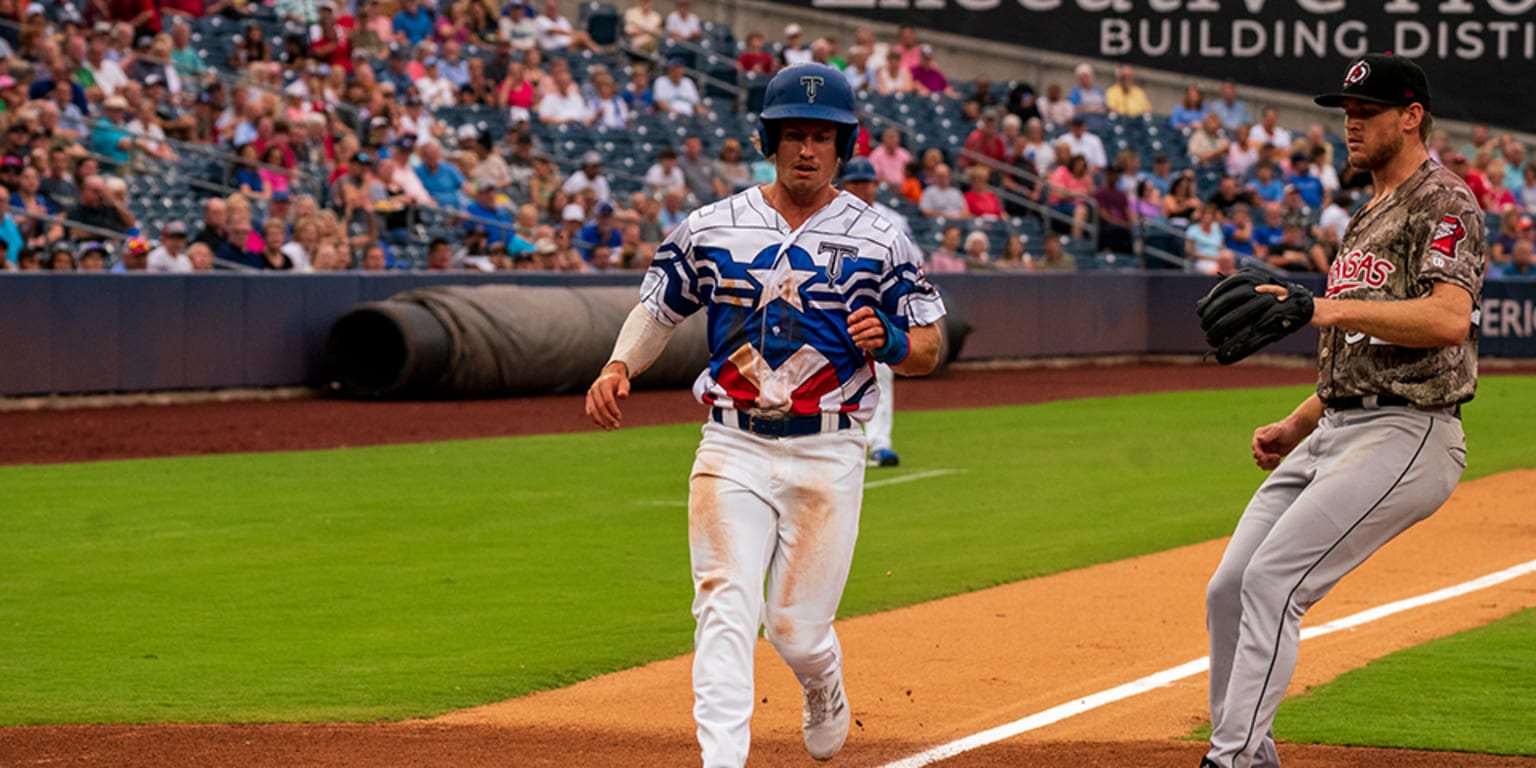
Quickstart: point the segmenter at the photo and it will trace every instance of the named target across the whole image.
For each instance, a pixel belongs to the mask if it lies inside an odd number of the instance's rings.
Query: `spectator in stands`
[[[742,158],[741,144],[737,139],[729,138],[723,141],[718,157],[712,162],[712,182],[715,188],[715,198],[720,199],[751,186],[751,172],[749,166]]]
[[[902,184],[905,166],[912,161],[912,154],[901,145],[901,130],[891,125],[883,131],[881,143],[871,150],[868,158],[875,169],[877,176],[882,183],[897,187]]]
[[[871,88],[874,82],[876,73],[867,48],[856,44],[849,49],[847,62],[843,68],[843,73],[849,84],[856,93],[861,93]]]
[[[937,66],[934,60],[934,52],[932,47],[928,45],[921,46],[919,63],[910,71],[915,90],[919,95],[939,94],[953,98],[957,97],[957,93],[951,86],[948,80]]]
[[[251,221],[248,212],[241,212],[229,216],[225,238],[214,254],[217,260],[245,266],[254,269],[263,269],[263,248],[251,251],[252,237]]]
[[[702,20],[691,8],[691,0],[676,0],[674,4],[674,10],[668,14],[665,20],[664,28],[669,41],[683,41],[697,44],[703,37]]]
[[[165,226],[160,233],[161,245],[148,252],[146,271],[157,273],[189,273],[195,270],[193,263],[186,251],[187,233],[185,223],[178,221],[172,221]]]
[[[1042,252],[1040,258],[1033,261],[1032,271],[1043,272],[1076,272],[1076,260],[1064,250],[1062,237],[1047,233],[1042,239]]]
[[[209,197],[204,203],[203,225],[194,238],[194,243],[204,243],[214,250],[227,239],[226,221],[227,209],[225,199],[218,197]]]
[[[1228,219],[1233,208],[1239,205],[1252,206],[1255,202],[1251,193],[1245,188],[1239,185],[1235,176],[1223,175],[1219,180],[1217,189],[1207,200],[1217,207],[1218,216],[1223,222]]]
[[[241,145],[237,151],[237,158],[233,164],[233,175],[230,183],[245,196],[252,199],[264,200],[270,198],[271,192],[266,183],[266,178],[260,172],[258,166],[260,159],[256,142],[252,141]]]
[[[121,248],[122,258],[108,270],[113,273],[120,274],[130,272],[145,272],[148,264],[148,255],[152,249],[151,242],[141,237],[131,237],[123,243]]]
[[[1045,95],[1038,100],[1038,108],[1047,129],[1051,129],[1068,125],[1075,113],[1075,109],[1071,101],[1064,96],[1060,84],[1050,83],[1046,85]]]
[[[1151,171],[1144,176],[1145,180],[1150,181],[1157,189],[1161,196],[1167,194],[1175,177],[1172,170],[1171,158],[1166,153],[1158,153],[1154,157]]]
[[[574,195],[585,189],[591,189],[595,192],[597,201],[606,201],[612,199],[609,181],[602,173],[602,157],[597,151],[589,150],[582,155],[580,168],[569,176],[560,188],[568,195]]]
[[[969,217],[994,220],[1003,218],[1005,214],[1002,203],[994,191],[989,187],[990,171],[986,166],[974,165],[967,170],[966,174],[969,180],[969,189],[963,195]]]
[[[558,51],[571,49],[580,50],[591,50],[597,47],[586,32],[574,29],[570,21],[560,14],[558,0],[545,0],[542,13],[533,21],[538,37],[538,47],[545,51]]]
[[[805,44],[800,25],[796,23],[789,23],[784,30],[784,41],[780,56],[780,67],[804,63],[810,63],[812,59],[812,53],[809,47]]]
[[[1137,221],[1144,222],[1163,222],[1162,204],[1163,194],[1149,176],[1139,181],[1131,198],[1131,205]]]
[[[883,66],[876,71],[875,90],[882,95],[914,92],[915,84],[910,71],[902,67],[900,58],[893,54],[887,56]]]
[[[1102,140],[1095,134],[1087,130],[1085,117],[1075,114],[1070,121],[1068,133],[1058,138],[1058,142],[1065,141],[1069,144],[1071,154],[1081,156],[1086,160],[1090,174],[1097,174],[1108,165],[1107,155]]]
[[[1074,238],[1082,238],[1089,211],[1088,201],[1094,196],[1094,184],[1087,160],[1080,154],[1070,154],[1065,162],[1059,162],[1048,178],[1048,202],[1056,212],[1071,218],[1071,233]]]
[[[1487,188],[1486,181],[1482,174],[1474,170],[1470,165],[1466,156],[1457,150],[1446,153],[1444,165],[1463,179],[1480,202]]]
[[[941,163],[933,168],[931,181],[923,191],[919,204],[922,215],[929,217],[940,217],[964,219],[970,216],[964,195],[958,189],[951,186],[951,172],[948,165]]]
[[[1486,185],[1480,203],[1484,211],[1500,214],[1511,214],[1520,206],[1513,192],[1504,185],[1507,166],[1504,160],[1496,159],[1489,163],[1485,172]]]
[[[1350,207],[1353,199],[1347,192],[1335,191],[1329,200],[1329,204],[1320,211],[1318,225],[1314,228],[1318,243],[1326,254],[1337,254],[1345,231],[1351,218]]]
[[[659,12],[654,9],[654,0],[637,0],[635,5],[625,10],[623,17],[623,31],[631,48],[644,54],[651,54],[657,51],[659,37],[663,30],[663,18]]]
[[[1017,139],[1022,138],[1023,122],[1017,116],[1003,111],[1001,115],[1000,126],[1000,133],[1005,149],[1004,163],[1012,160],[1012,155]]]
[[[1317,245],[1306,233],[1306,226],[1293,222],[1284,224],[1280,243],[1262,249],[1263,260],[1270,265],[1281,269],[1327,273],[1329,266],[1329,261],[1321,246]],[[1261,251],[1256,248],[1256,255]]]
[[[435,141],[428,141],[421,144],[418,149],[421,163],[414,171],[422,186],[438,207],[453,209],[463,208],[465,201],[463,192],[468,182],[456,165],[450,162],[445,162],[442,145]]]
[[[916,28],[909,24],[898,27],[897,42],[889,47],[888,53],[897,56],[903,69],[910,70],[919,64],[922,46],[918,39]]]
[[[924,271],[929,274],[961,273],[967,269],[963,252],[961,228],[955,224],[944,227],[939,246],[929,253],[925,261]]]
[[[663,147],[659,152],[657,161],[650,166],[645,175],[645,186],[647,194],[658,197],[672,190],[686,190],[687,186],[682,170],[677,166],[677,152],[671,147]]]
[[[1132,230],[1136,223],[1136,216],[1129,197],[1120,186],[1121,170],[1116,166],[1109,166],[1104,171],[1105,182],[1094,189],[1092,195],[1098,208],[1099,221],[1097,249],[1100,253],[1134,254],[1134,241]]]
[[[1306,203],[1297,187],[1288,183],[1284,188],[1281,202],[1284,225],[1299,225],[1305,233],[1309,231],[1312,220],[1313,210]]]
[[[681,191],[674,190],[663,195],[661,199],[661,206],[655,213],[657,221],[661,228],[663,237],[670,235],[677,225],[685,219],[689,212],[684,206],[685,197]]]
[[[1260,122],[1250,128],[1250,144],[1257,148],[1267,144],[1272,145],[1283,150],[1291,146],[1293,139],[1291,132],[1278,124],[1278,111],[1272,107],[1267,107],[1262,111]]]
[[[1257,244],[1251,209],[1246,203],[1233,206],[1227,217],[1228,221],[1222,224],[1223,238],[1223,246],[1232,253],[1235,260],[1254,257]]]
[[[485,60],[478,58],[472,58],[467,61],[466,70],[468,74],[467,80],[458,88],[457,103],[462,105],[497,106],[498,92],[497,84],[486,77]]]
[[[966,139],[963,152],[957,162],[962,169],[967,169],[981,161],[974,156],[978,155],[1000,165],[1006,162],[1007,148],[998,132],[998,113],[990,109],[983,113],[977,126]]]
[[[496,105],[509,110],[509,120],[513,123],[529,121],[534,107],[535,92],[532,82],[526,79],[524,66],[522,62],[513,61],[508,64],[505,78],[497,85]]]
[[[124,70],[117,61],[107,56],[110,42],[108,33],[97,31],[90,36],[85,53],[82,71],[75,74],[78,80],[83,73],[91,82],[81,84],[87,88],[93,85],[99,88],[104,96],[110,97],[129,80]]]
[[[102,103],[102,114],[92,127],[90,149],[117,167],[125,166],[131,161],[133,151],[142,149],[142,143],[127,132],[126,119],[128,111],[128,102],[120,95],[114,95],[106,98]]]
[[[1076,83],[1068,95],[1068,99],[1073,106],[1075,114],[1081,115],[1090,114],[1104,114],[1107,110],[1104,91],[1095,84],[1095,72],[1088,63],[1084,62],[1074,67],[1074,75]]]
[[[287,201],[291,184],[291,172],[284,167],[285,160],[284,147],[274,144],[268,146],[262,158],[262,165],[256,170],[269,199],[275,200],[280,196]]]
[[[1169,123],[1172,128],[1189,134],[1198,128],[1208,111],[1203,99],[1203,95],[1198,85],[1190,84],[1186,89],[1183,97],[1179,104],[1170,112]]]
[[[462,44],[457,40],[446,40],[442,46],[442,54],[439,58],[438,65],[440,74],[452,84],[456,91],[460,90],[470,81],[470,62],[462,57]],[[479,3],[471,3],[478,7]],[[483,64],[483,60],[475,59]]]
[[[42,268],[51,271],[77,271],[77,266],[74,252],[64,243],[46,252],[48,257]],[[105,256],[104,249],[98,247],[91,250],[88,258],[83,254],[79,261],[78,271],[105,272]],[[27,248],[22,251],[31,260],[39,260],[45,252],[37,248]],[[0,264],[5,264],[4,259],[0,259]]]
[[[1252,167],[1253,178],[1247,185],[1261,201],[1266,203],[1273,202],[1279,203],[1283,195],[1285,183],[1277,174],[1275,165],[1271,163],[1259,162]]]
[[[1210,111],[1204,118],[1198,130],[1190,136],[1187,145],[1187,151],[1191,163],[1202,166],[1217,167],[1223,165],[1230,143],[1220,123],[1220,116],[1214,111]]]
[[[756,31],[752,31],[747,34],[745,48],[742,53],[738,56],[737,63],[738,70],[744,73],[755,73],[763,75],[770,75],[777,70],[777,62],[771,53],[765,50],[763,33]]]
[[[714,163],[704,155],[702,139],[696,135],[689,135],[684,138],[682,155],[678,159],[678,166],[684,177],[688,192],[699,205],[713,200],[716,189]]]
[[[1509,263],[1489,270],[1489,276],[1496,279],[1513,278],[1529,278],[1536,277],[1536,252],[1531,241],[1527,239],[1518,240],[1513,250]]]
[[[1330,146],[1325,142],[1321,145],[1314,145],[1311,149],[1311,172],[1313,176],[1317,177],[1322,185],[1325,197],[1330,197],[1341,188],[1341,181],[1336,170],[1328,160]]]
[[[1053,145],[1046,140],[1044,126],[1041,118],[1033,118],[1025,122],[1022,133],[1023,144],[1021,149],[1015,151],[1016,155],[1021,153],[1027,157],[1035,169],[1035,173],[1043,176],[1049,174],[1055,163],[1055,151]]]
[[[1013,198],[1020,198],[1037,203],[1041,201],[1043,185],[1038,181],[1044,176],[1031,158],[1028,146],[1028,137],[1022,134],[1015,137],[1008,165],[1015,171],[1001,173],[1001,185],[1010,195],[1004,202],[1004,208],[1009,215],[1021,216],[1031,212],[1030,208]]]
[[[1520,209],[1527,215],[1536,215],[1536,162],[1526,162],[1521,171],[1522,183],[1518,196],[1520,200]]]
[[[972,92],[962,103],[962,114],[966,120],[976,121],[987,111],[999,111],[1001,99],[992,89],[991,75],[983,71],[976,76]]]
[[[422,104],[429,109],[453,106],[456,102],[457,89],[452,82],[441,74],[439,60],[434,56],[428,56],[422,62],[424,74],[413,82]]]
[[[10,197],[9,206],[29,214],[19,220],[18,225],[23,239],[31,246],[44,246],[61,240],[64,236],[63,225],[50,219],[58,216],[61,212],[41,190],[41,178],[37,168],[26,165],[17,175],[17,189]]]
[[[705,111],[698,88],[692,80],[687,77],[683,60],[678,57],[672,57],[667,62],[667,72],[652,85],[654,100],[657,107],[675,115],[688,116]]]
[[[1152,106],[1145,90],[1134,82],[1134,73],[1130,65],[1120,65],[1116,71],[1116,82],[1105,90],[1104,97],[1107,111],[1129,117],[1139,117],[1152,111]]]
[[[1171,226],[1182,230],[1192,224],[1201,205],[1196,193],[1195,179],[1192,172],[1185,171],[1174,178],[1168,193],[1163,197],[1162,206],[1163,217]]]
[[[988,253],[990,246],[988,236],[984,232],[973,230],[964,237],[962,249],[963,256],[967,270],[986,270],[992,268],[992,260]]]
[[[126,233],[134,219],[124,206],[116,204],[108,195],[106,180],[100,175],[92,175],[85,178],[81,186],[80,198],[77,206],[69,212],[68,218],[72,222],[99,229],[122,233]],[[85,230],[73,229],[71,239],[78,240],[87,237],[94,237],[95,233]]]
[[[428,38],[433,31],[435,18],[433,12],[419,0],[401,0],[400,9],[392,18],[392,28],[395,43],[404,46],[414,46]]]
[[[1311,155],[1307,152],[1296,152],[1291,155],[1291,170],[1285,180],[1288,185],[1292,186],[1297,190],[1309,209],[1315,210],[1321,208],[1324,202],[1325,193],[1321,180],[1312,174],[1311,163]]]
[[[1246,177],[1251,169],[1258,163],[1259,153],[1249,142],[1250,125],[1240,125],[1235,131],[1229,144],[1224,166],[1227,175],[1242,177]]]
[[[594,219],[582,227],[572,239],[573,246],[582,259],[598,269],[604,269],[613,262],[622,245],[622,233],[615,216],[616,209],[611,202],[603,201],[596,206]]]
[[[444,238],[434,238],[429,244],[425,269],[429,271],[454,271],[452,247]]]
[[[537,111],[540,122],[548,125],[571,124],[589,125],[595,116],[581,93],[578,85],[574,83],[568,70],[560,70],[555,73],[551,90],[538,103]]]
[[[358,265],[358,269],[362,271],[385,271],[388,267],[387,253],[383,245],[372,244],[363,251],[363,256]]]
[[[1225,248],[1223,230],[1217,220],[1217,207],[1210,202],[1200,206],[1197,219],[1185,231],[1185,256],[1193,260],[1194,270],[1204,274],[1228,274],[1235,270],[1235,260],[1233,254]]]
[[[538,49],[538,31],[533,16],[531,7],[521,2],[510,2],[505,7],[498,22],[500,34],[507,41],[509,49],[522,52]]]
[[[316,255],[321,244],[319,225],[316,217],[307,217],[296,222],[292,230],[292,237],[285,242],[279,237],[280,249],[292,265],[294,271],[307,272],[316,269]],[[264,238],[270,246],[271,239],[271,225],[274,217],[269,217],[264,230],[267,234]]]
[[[1237,96],[1236,85],[1230,79],[1222,83],[1220,87],[1220,98],[1210,104],[1209,110],[1217,113],[1221,126],[1228,130],[1235,130],[1238,125],[1251,124],[1252,120],[1247,103]]]

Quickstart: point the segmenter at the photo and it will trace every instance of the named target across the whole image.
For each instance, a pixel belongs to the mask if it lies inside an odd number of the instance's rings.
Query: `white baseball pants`
[[[841,673],[842,653],[832,625],[848,575],[857,535],[866,461],[863,434],[856,428],[806,436],[772,439],[713,422],[705,424],[690,479],[689,540],[695,596],[694,712],[704,768],[741,768],[747,760],[754,699],[754,652],[759,626],[804,687],[823,684]]]

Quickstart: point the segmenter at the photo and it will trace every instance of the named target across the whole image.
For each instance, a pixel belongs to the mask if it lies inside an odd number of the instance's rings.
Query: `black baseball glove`
[[[1196,303],[1196,307],[1207,342],[1215,351],[1218,362],[1226,366],[1239,361],[1262,348],[1306,326],[1311,319],[1314,311],[1313,296],[1307,288],[1297,283],[1283,281],[1271,274],[1257,269],[1245,268],[1223,279]],[[1285,288],[1286,296],[1283,300],[1274,294],[1256,292],[1256,287],[1273,284]]]

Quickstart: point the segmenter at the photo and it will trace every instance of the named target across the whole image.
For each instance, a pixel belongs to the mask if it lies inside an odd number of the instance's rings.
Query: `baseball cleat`
[[[804,689],[803,737],[807,752],[815,759],[821,761],[829,760],[839,752],[845,741],[850,728],[851,714],[842,689],[841,676],[826,686]]]
[[[869,463],[874,466],[885,467],[893,467],[898,465],[900,460],[898,454],[893,450],[886,448],[881,448],[871,452],[869,458]]]

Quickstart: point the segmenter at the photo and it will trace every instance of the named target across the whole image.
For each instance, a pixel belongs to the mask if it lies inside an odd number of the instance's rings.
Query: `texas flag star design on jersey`
[[[901,329],[937,322],[946,313],[941,298],[921,272],[920,256],[896,226],[850,194],[842,193],[793,232],[755,187],[692,212],[661,245],[643,282],[642,303],[659,322],[672,327],[701,308],[707,308],[710,363],[693,388],[700,402],[719,407],[800,415],[844,412],[861,421],[868,419],[878,398],[871,357],[856,347],[847,330],[848,316],[862,306],[876,307]]]

